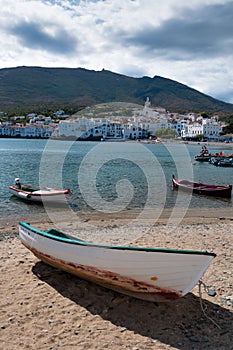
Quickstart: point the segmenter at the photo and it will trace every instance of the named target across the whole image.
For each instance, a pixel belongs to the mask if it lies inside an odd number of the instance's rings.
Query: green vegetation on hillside
[[[172,80],[156,76],[152,78],[147,77],[137,78],[130,77],[104,70],[100,71],[95,71],[78,68],[56,68],[26,67],[21,67],[0,69],[0,111],[9,113],[24,114],[31,112],[47,114],[52,110],[63,109],[69,114],[73,114],[85,106],[92,106],[96,104],[112,102],[120,102],[135,103],[142,106],[148,96],[153,106],[160,106],[171,112],[196,112],[203,111],[208,114],[233,115],[233,104],[223,102],[201,93],[187,86]]]

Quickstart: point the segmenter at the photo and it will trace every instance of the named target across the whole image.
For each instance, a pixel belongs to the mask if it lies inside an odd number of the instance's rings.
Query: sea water
[[[70,205],[74,211],[90,209],[113,212],[148,207],[155,207],[172,208],[176,205],[192,208],[232,208],[232,200],[196,195],[189,196],[186,192],[179,194],[179,200],[177,204],[177,192],[172,189],[172,174],[181,179],[212,184],[219,184],[224,185],[233,184],[233,168],[216,167],[207,163],[195,162],[194,156],[200,152],[201,146],[197,144],[188,144],[173,142],[150,144],[142,142],[80,142],[53,140],[25,139],[9,139],[1,138],[0,143],[0,173],[1,185],[0,208],[0,217],[17,214],[22,215],[29,213],[43,213],[43,206],[24,203],[10,194],[8,186],[14,184],[14,178],[19,177],[22,183],[30,183],[36,185],[43,185],[51,187],[70,188],[72,192]],[[223,151],[227,153],[233,153],[233,146],[229,144],[212,146],[208,146],[211,153]]]

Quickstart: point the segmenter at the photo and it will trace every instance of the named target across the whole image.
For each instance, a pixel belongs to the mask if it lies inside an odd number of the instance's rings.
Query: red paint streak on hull
[[[151,301],[156,302],[160,302],[171,301],[176,299],[182,297],[182,292],[177,291],[163,288],[141,281],[135,280],[129,277],[120,275],[120,274],[105,270],[101,270],[95,267],[80,264],[76,264],[58,259],[51,256],[38,251],[22,242],[33,254],[41,260],[48,264],[78,276],[79,277],[90,281],[105,287],[113,290],[139,299]]]

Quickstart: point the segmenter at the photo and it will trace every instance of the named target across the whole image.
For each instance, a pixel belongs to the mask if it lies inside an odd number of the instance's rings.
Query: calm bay
[[[113,211],[154,206],[169,208],[179,205],[183,207],[196,208],[232,208],[232,199],[228,200],[195,195],[190,196],[185,193],[179,194],[179,199],[177,203],[177,192],[172,190],[172,173],[178,177],[201,182],[226,185],[233,184],[233,169],[216,167],[207,163],[199,163],[194,161],[194,156],[200,152],[201,145],[172,142],[153,144],[147,144],[140,142],[81,142],[29,139],[0,139],[0,173],[1,183],[0,214],[2,218],[11,215],[39,214],[44,212],[44,207],[25,203],[9,195],[8,186],[14,183],[14,178],[19,177],[22,182],[58,187],[68,188],[72,189],[71,206],[74,211],[91,209],[104,211],[108,207]],[[231,144],[210,145],[209,150],[213,153],[218,152],[233,153],[233,148]]]

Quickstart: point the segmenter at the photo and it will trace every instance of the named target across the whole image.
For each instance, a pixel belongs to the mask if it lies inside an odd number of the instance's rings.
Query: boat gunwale
[[[181,186],[189,186],[193,185],[193,188],[200,188],[205,187],[202,189],[206,189],[223,190],[232,189],[232,185],[221,185],[207,184],[195,182],[193,182],[186,180],[180,180],[173,177],[173,183],[178,185]]]
[[[174,179],[174,182],[179,186],[192,189],[199,189],[205,191],[205,190],[212,191],[217,191],[228,190],[232,189],[232,185],[211,185],[200,183],[193,182],[186,180],[180,180]]]
[[[19,225],[39,235],[62,243],[66,243],[83,246],[101,248],[119,250],[139,251],[150,252],[171,253],[176,254],[180,254],[201,255],[205,255],[215,257],[217,255],[213,252],[194,250],[184,250],[165,248],[152,248],[147,247],[125,246],[118,246],[99,244],[94,243],[82,240],[80,240],[76,237],[70,236],[62,232],[52,229],[59,234],[65,235],[63,237],[53,234],[49,233],[49,231],[42,231],[30,225],[30,223],[24,222],[20,222]]]
[[[35,189],[32,191],[27,191],[23,189],[16,188],[15,186],[9,186],[9,190],[10,189],[18,193],[23,193],[31,196],[42,197],[55,196],[65,194],[70,194],[70,190],[69,189],[61,190],[51,189],[54,191],[56,191],[57,192],[39,193],[36,192],[41,190],[41,188]]]

